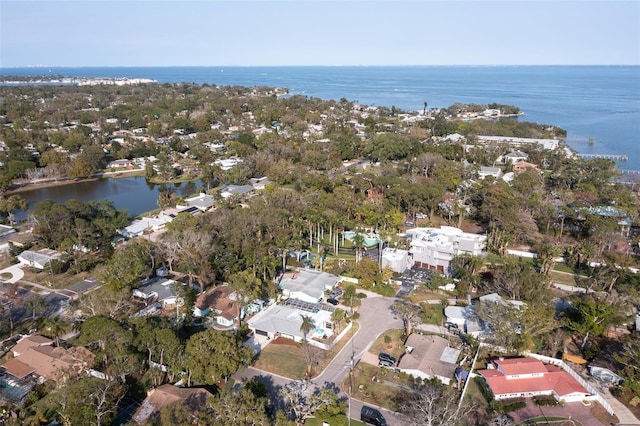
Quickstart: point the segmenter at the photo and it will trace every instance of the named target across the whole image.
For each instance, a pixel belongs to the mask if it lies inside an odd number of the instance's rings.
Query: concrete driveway
[[[24,277],[24,273],[22,270],[23,264],[19,263],[18,264],[12,265],[4,269],[0,270],[0,274],[11,274],[11,277],[2,281],[9,283],[15,283],[20,280]]]

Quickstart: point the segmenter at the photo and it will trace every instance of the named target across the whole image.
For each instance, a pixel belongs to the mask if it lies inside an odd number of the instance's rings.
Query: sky
[[[542,1],[512,0],[490,1],[472,0],[424,1],[328,0],[251,1],[185,0],[100,1],[94,0],[62,1],[0,0],[0,67],[50,66],[222,66],[339,65],[640,65],[640,1],[592,0],[570,1],[564,0]]]

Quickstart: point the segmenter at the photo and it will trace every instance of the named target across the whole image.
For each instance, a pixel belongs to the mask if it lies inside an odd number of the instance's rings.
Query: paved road
[[[356,334],[350,338],[342,349],[319,376],[313,379],[307,391],[309,395],[316,389],[327,385],[340,387],[348,375],[353,357],[354,366],[369,349],[378,336],[386,330],[396,328],[402,328],[403,324],[401,319],[393,315],[390,308],[395,299],[383,297],[370,293],[368,297],[362,300],[361,306],[358,310],[360,317],[359,321],[360,327]],[[233,377],[237,382],[255,378],[266,385],[272,396],[276,397],[279,390],[292,380],[250,367],[237,373]],[[350,417],[358,420],[363,402],[351,397],[350,404]],[[389,425],[402,425],[396,414],[385,410],[381,410],[386,418]],[[347,394],[341,393],[346,399]],[[279,398],[271,398],[275,401]]]

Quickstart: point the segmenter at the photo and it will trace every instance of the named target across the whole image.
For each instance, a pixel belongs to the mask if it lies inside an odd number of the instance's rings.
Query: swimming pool
[[[364,238],[363,243],[366,247],[377,245],[381,242],[380,238],[367,236],[366,234],[360,233]],[[357,233],[353,231],[346,231],[342,233],[346,239],[352,242]]]

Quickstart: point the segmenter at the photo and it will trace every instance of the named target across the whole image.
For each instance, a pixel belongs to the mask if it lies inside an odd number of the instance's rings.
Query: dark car
[[[337,299],[333,298],[329,298],[325,301],[328,303],[335,306],[335,305],[339,304],[339,301]]]
[[[378,426],[386,426],[387,424],[386,420],[380,411],[374,408],[367,406],[363,406],[361,410],[361,420],[363,423],[372,424]]]
[[[392,356],[385,353],[380,353],[378,356],[380,366],[393,367],[396,365],[396,358]]]

